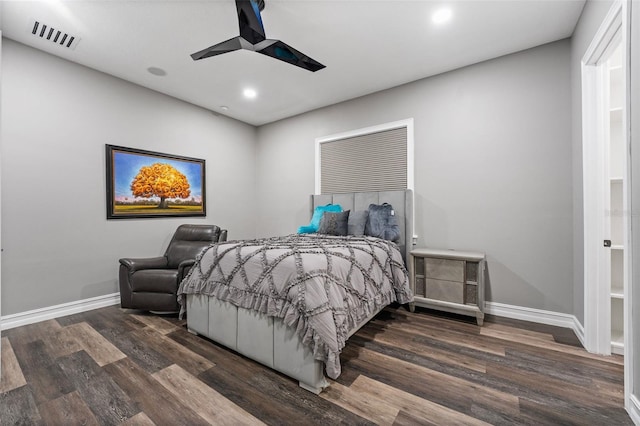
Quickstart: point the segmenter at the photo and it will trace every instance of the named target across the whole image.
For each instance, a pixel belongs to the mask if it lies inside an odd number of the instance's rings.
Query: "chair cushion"
[[[150,269],[148,270],[141,270],[134,273],[131,277],[131,287],[133,292],[144,292],[167,293],[175,294],[179,284],[177,280],[178,274],[178,269]]]

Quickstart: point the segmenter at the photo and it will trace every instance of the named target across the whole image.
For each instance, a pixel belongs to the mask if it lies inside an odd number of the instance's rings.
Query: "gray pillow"
[[[348,220],[348,235],[361,236],[365,235],[365,228],[368,218],[369,213],[368,210],[362,210],[360,211],[355,211],[350,213]]]
[[[320,221],[320,225],[317,232],[320,234],[324,234],[340,236],[346,236],[348,229],[349,210],[337,213],[333,212],[324,212]]]
[[[369,218],[365,230],[366,235],[380,238],[395,242],[400,240],[400,230],[396,220],[395,213],[392,206],[386,202],[380,205],[372,204],[369,205]]]

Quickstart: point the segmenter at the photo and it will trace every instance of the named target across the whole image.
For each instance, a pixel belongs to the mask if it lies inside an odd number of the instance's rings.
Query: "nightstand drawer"
[[[426,269],[425,273],[426,277],[437,280],[456,281],[461,283],[464,281],[465,263],[461,260],[456,260],[433,258],[426,258],[425,263]]]
[[[464,303],[464,284],[461,282],[456,282],[431,279],[426,279],[426,291],[425,297],[431,299],[439,300],[456,303]]]

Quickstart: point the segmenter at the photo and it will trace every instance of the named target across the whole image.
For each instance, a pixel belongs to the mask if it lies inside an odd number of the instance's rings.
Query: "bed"
[[[336,379],[340,373],[340,353],[347,339],[381,310],[391,302],[410,303],[412,299],[405,263],[412,243],[413,201],[411,190],[399,191],[312,195],[311,209],[328,204],[340,204],[344,210],[359,211],[367,210],[370,204],[391,203],[400,231],[400,238],[396,243],[373,237],[294,234],[282,237],[228,242],[212,245],[198,256],[196,263],[178,291],[179,300],[187,313],[187,327],[190,332],[202,335],[297,380],[300,386],[317,394],[329,384],[324,375]]]

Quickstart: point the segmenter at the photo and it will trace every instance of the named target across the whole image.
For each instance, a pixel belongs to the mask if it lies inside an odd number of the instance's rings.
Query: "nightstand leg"
[[[415,304],[414,302],[410,302],[409,305],[409,310],[411,313],[415,312]]]
[[[478,326],[482,326],[483,324],[484,317],[484,313],[478,313],[476,314],[477,324]]]

